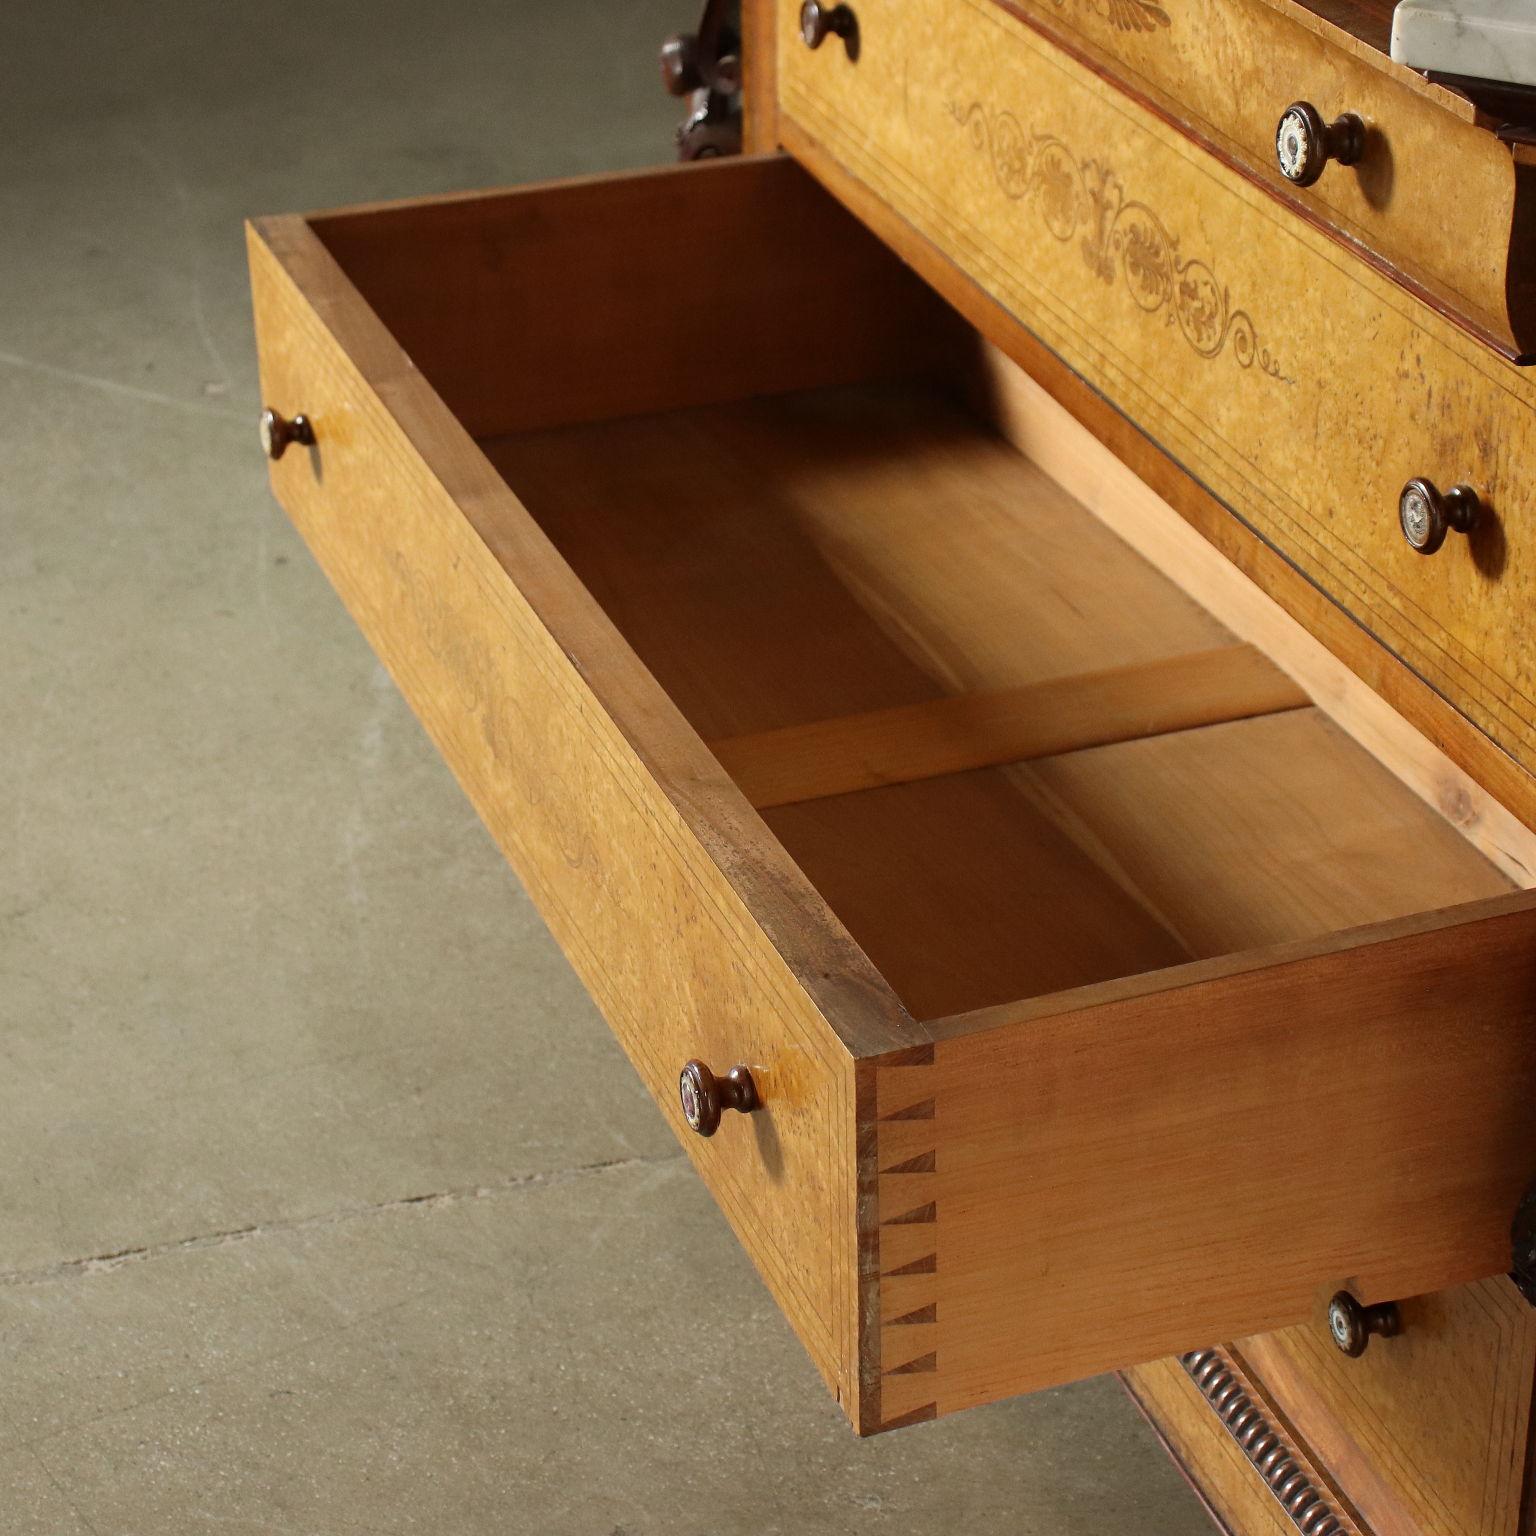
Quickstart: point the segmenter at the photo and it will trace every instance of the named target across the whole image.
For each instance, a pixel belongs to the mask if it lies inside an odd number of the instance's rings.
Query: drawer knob
[[[1327,1314],[1328,1327],[1334,1343],[1347,1357],[1356,1358],[1363,1354],[1372,1336],[1393,1337],[1402,1331],[1401,1315],[1397,1304],[1392,1301],[1364,1307],[1349,1291],[1339,1291],[1330,1301]]]
[[[1432,482],[1422,478],[1408,480],[1400,495],[1399,512],[1400,527],[1407,542],[1418,553],[1430,556],[1441,548],[1449,531],[1471,533],[1482,510],[1477,492],[1467,485],[1457,485],[1442,494]]]
[[[1526,1189],[1517,1209],[1511,1228],[1511,1248],[1512,1264],[1510,1278],[1527,1302],[1536,1307],[1536,1183]]]
[[[803,41],[811,49],[818,49],[830,34],[840,37],[851,47],[857,34],[857,20],[854,12],[848,4],[825,5],[816,0],[804,0],[800,12],[800,30]]]
[[[290,444],[313,445],[315,438],[313,427],[307,416],[301,413],[287,419],[270,407],[260,412],[259,431],[262,448],[268,458],[275,461],[281,458]]]
[[[660,53],[660,65],[663,87],[671,96],[684,97],[706,85],[698,55],[698,37],[692,34],[679,34],[670,37],[663,43]]]
[[[1331,159],[1345,166],[1355,164],[1362,158],[1365,138],[1364,124],[1356,114],[1346,112],[1331,124],[1326,123],[1318,109],[1309,102],[1299,101],[1289,106],[1280,118],[1276,133],[1276,158],[1281,173],[1294,185],[1306,187],[1316,182]]]
[[[728,1109],[750,1114],[761,1106],[751,1074],[745,1066],[736,1066],[719,1078],[701,1061],[694,1059],[686,1063],[679,1076],[679,1096],[684,1117],[692,1130],[704,1137],[712,1136],[719,1125],[722,1112]]]

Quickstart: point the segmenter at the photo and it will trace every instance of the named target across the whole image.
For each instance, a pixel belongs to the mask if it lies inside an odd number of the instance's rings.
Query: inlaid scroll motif
[[[1265,375],[1294,384],[1263,344],[1247,311],[1233,307],[1229,291],[1206,262],[1182,255],[1179,237],[1170,233],[1160,216],[1145,203],[1128,199],[1117,173],[1101,160],[1080,158],[1057,136],[1029,131],[1011,114],[973,102],[968,108],[949,103],[950,115],[967,130],[975,148],[986,154],[999,189],[1012,200],[1032,206],[1052,236],[1064,244],[1076,239],[1088,270],[1106,285],[1121,281],[1137,305],[1148,314],[1161,314],[1199,356],[1212,360],[1228,350],[1242,368],[1258,367]]]
[[[1152,0],[1077,0],[1089,10],[1119,30],[1130,32],[1148,32],[1171,26],[1169,12]],[[1062,8],[1066,0],[1054,0],[1057,7]]]

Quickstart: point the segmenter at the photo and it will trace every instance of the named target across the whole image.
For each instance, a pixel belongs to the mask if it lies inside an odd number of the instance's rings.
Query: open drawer
[[[271,466],[278,495],[516,868],[854,1424],[865,1432],[1306,1318],[1319,1291],[1348,1283],[1370,1302],[1499,1272],[1511,1210],[1536,1165],[1536,904],[1320,711],[1269,658],[1236,638],[973,412],[980,340],[789,160],[768,158],[255,224],[250,249],[265,401],[310,424]],[[690,1135],[677,1101],[680,1068],[749,1069],[761,1105]]]

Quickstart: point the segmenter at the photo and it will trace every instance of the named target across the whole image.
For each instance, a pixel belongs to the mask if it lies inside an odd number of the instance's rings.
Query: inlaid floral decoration
[[[1056,135],[1028,131],[1013,114],[974,103],[964,108],[952,103],[949,112],[968,131],[975,147],[987,154],[998,186],[1011,200],[1031,204],[1052,236],[1063,244],[1079,238],[1079,250],[1091,273],[1105,284],[1121,281],[1138,306],[1149,314],[1162,313],[1200,357],[1215,358],[1229,348],[1239,365],[1290,383],[1267,347],[1261,344],[1248,312],[1233,306],[1229,292],[1206,262],[1182,255],[1179,239],[1148,204],[1129,199],[1115,170],[1100,160],[1079,157]]]

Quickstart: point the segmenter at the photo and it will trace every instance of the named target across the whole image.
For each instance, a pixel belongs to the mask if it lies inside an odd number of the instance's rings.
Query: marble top
[[[1390,46],[1391,58],[1414,68],[1536,87],[1536,0],[1400,0],[1394,15]]]

